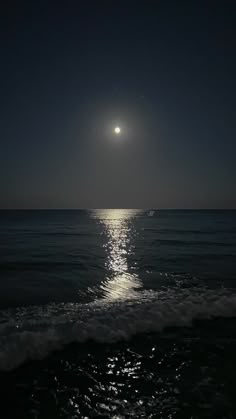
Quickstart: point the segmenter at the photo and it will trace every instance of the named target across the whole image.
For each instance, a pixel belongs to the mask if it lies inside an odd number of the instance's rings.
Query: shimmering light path
[[[106,267],[110,275],[106,277],[101,286],[107,300],[125,299],[136,298],[138,295],[135,290],[140,287],[141,282],[135,273],[130,273],[133,267],[128,267],[128,263],[127,256],[134,251],[133,243],[133,239],[137,233],[134,228],[133,224],[131,223],[132,217],[136,216],[142,210],[130,210],[116,209],[114,210],[95,210],[93,213],[94,218],[104,225],[105,229],[105,233],[107,240],[104,246],[107,256],[106,263]]]

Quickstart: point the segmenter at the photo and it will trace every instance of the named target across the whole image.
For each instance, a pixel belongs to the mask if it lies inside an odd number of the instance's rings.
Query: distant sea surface
[[[236,211],[153,210],[104,209],[100,210],[74,210],[0,211],[0,389],[1,417],[6,418],[160,418],[193,418],[232,419],[236,417]]]

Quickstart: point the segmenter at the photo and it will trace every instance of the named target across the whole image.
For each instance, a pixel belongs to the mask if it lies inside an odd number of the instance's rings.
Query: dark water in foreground
[[[0,211],[0,389],[1,417],[28,418],[195,418],[236,418],[236,286],[236,211],[92,210],[88,211]]]

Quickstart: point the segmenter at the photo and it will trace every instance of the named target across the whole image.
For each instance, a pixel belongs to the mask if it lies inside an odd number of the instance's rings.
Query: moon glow
[[[114,128],[115,135],[116,133],[117,135],[120,134],[121,131],[120,126],[119,128],[118,126]]]

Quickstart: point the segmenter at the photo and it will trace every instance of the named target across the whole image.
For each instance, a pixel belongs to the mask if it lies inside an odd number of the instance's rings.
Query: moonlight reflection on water
[[[133,240],[137,233],[132,222],[133,216],[137,214],[138,210],[112,210],[95,210],[93,215],[104,227],[104,233],[107,239],[104,247],[107,255],[106,262],[106,267],[109,273],[109,275],[102,284],[101,287],[107,300],[126,299],[134,298],[138,297],[136,289],[140,287],[141,282],[137,275],[130,271],[132,267],[128,266],[128,257],[134,250]]]

